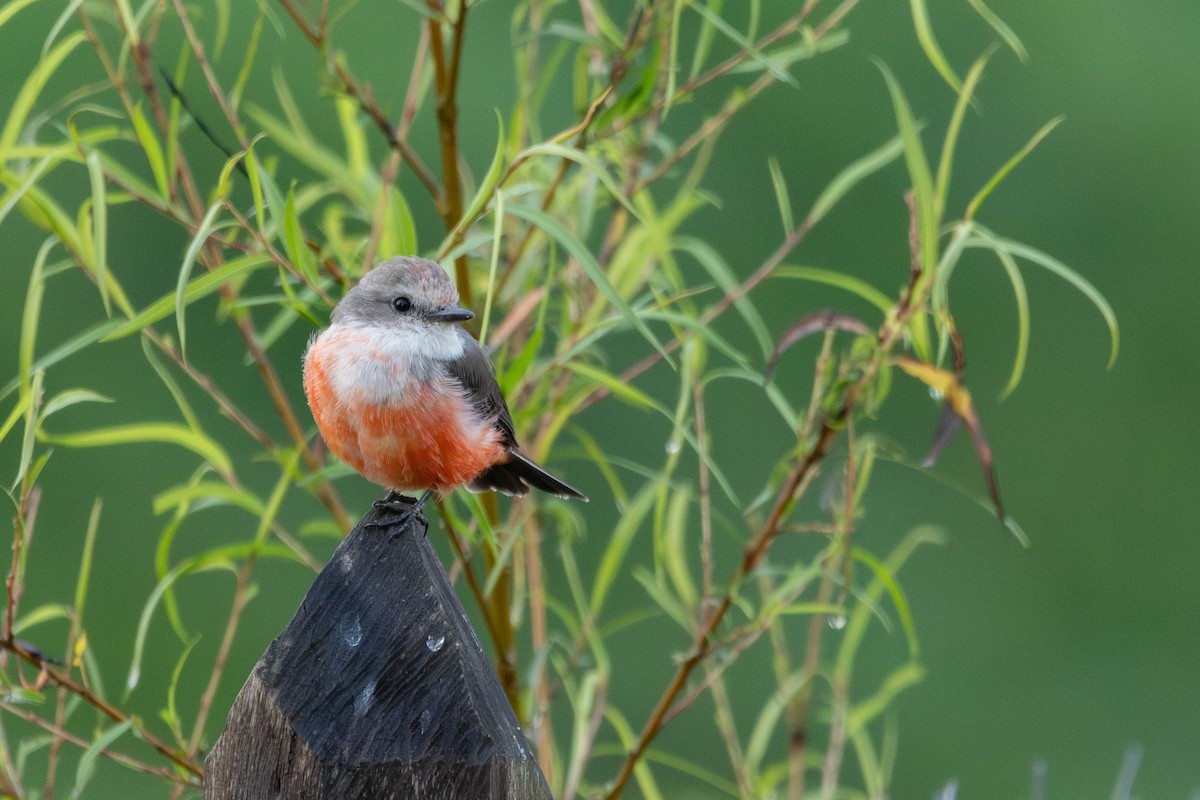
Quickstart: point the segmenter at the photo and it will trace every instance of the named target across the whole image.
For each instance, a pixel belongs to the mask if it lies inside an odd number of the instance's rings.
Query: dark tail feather
[[[493,489],[507,495],[524,496],[533,488],[563,498],[575,498],[587,502],[588,498],[580,492],[551,474],[515,448],[509,451],[513,459],[507,463],[497,464],[484,471],[472,482],[470,488],[477,490]]]

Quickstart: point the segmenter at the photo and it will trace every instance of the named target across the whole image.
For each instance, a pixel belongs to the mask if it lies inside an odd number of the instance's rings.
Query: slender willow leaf
[[[891,96],[901,136],[907,166],[918,210],[919,236],[923,270],[931,273],[937,262],[938,221],[932,175],[920,138],[919,129],[902,89],[890,70],[882,61],[876,60],[876,64],[883,74]]]
[[[188,282],[184,289],[183,301],[186,306],[218,290],[222,285],[239,277],[271,263],[269,256],[261,254],[249,254],[228,262],[210,272],[206,272]],[[177,300],[177,293],[172,293],[161,298],[130,319],[121,321],[118,326],[102,337],[102,341],[112,341],[141,331],[168,316],[175,311]]]
[[[919,664],[912,662],[899,667],[888,676],[875,694],[854,706],[847,717],[847,734],[853,735],[886,710],[891,707],[896,696],[906,689],[922,681],[927,671]]]
[[[737,294],[738,298],[733,305],[758,341],[764,359],[772,349],[772,341],[766,325],[757,308],[747,294],[737,292],[740,282],[722,256],[708,243],[696,237],[680,236],[675,239],[675,247],[692,255],[713,279],[721,290],[728,294]]]
[[[768,159],[769,172],[776,199],[777,207],[779,211],[785,235],[791,233],[795,227],[794,218],[787,186],[777,158],[772,157]]]
[[[175,297],[175,311],[180,350],[186,356],[186,291],[192,268],[200,250],[213,230],[214,223],[217,215],[223,207],[222,202],[218,200],[211,205],[187,248],[178,276]]]
[[[778,268],[772,275],[776,278],[789,278],[806,280],[843,289],[856,295],[886,313],[892,308],[893,300],[866,282],[843,272],[818,267],[785,265]]]
[[[521,160],[542,155],[561,158],[575,162],[594,175],[609,192],[613,198],[629,211],[635,218],[644,221],[641,213],[625,195],[617,181],[603,167],[598,160],[583,151],[560,144],[548,142],[532,146],[521,152],[516,160]]]
[[[86,40],[86,34],[82,31],[76,31],[50,50],[38,63],[28,77],[7,111],[5,123],[0,132],[0,159],[16,143],[39,95],[52,75],[57,74],[59,66],[79,44]]]
[[[864,179],[889,164],[905,151],[905,144],[901,137],[897,136],[848,165],[828,184],[815,201],[806,218],[806,224],[811,227],[821,220],[850,190]]]
[[[1111,345],[1108,368],[1112,368],[1118,355],[1119,345],[1119,329],[1115,314],[1108,302],[1095,286],[1065,264],[1037,249],[1015,241],[999,237],[976,224],[974,228],[982,235],[978,238],[967,239],[967,247],[985,247],[991,249],[1001,249],[1016,257],[1024,259],[1040,266],[1054,273],[1074,286],[1090,300],[1103,317],[1110,333]]]
[[[751,60],[759,64],[778,80],[798,88],[798,83],[791,75],[777,66],[745,36],[717,14],[704,5],[697,3],[692,3],[689,7],[704,17],[706,21],[736,44],[738,48],[748,55]]]
[[[609,591],[617,575],[621,570],[633,538],[653,505],[656,495],[656,483],[650,483],[643,487],[628,507],[622,510],[621,517],[611,535],[597,568],[587,609],[590,617],[597,618],[602,610]]]
[[[101,754],[106,749],[133,727],[134,719],[126,719],[125,721],[115,725],[96,738],[81,756],[76,770],[74,786],[72,792],[72,797],[79,797],[94,775],[96,767],[96,760]]]
[[[975,88],[981,78],[987,62],[995,48],[990,48],[972,66],[961,88],[944,140],[936,177],[935,195],[939,217],[944,211],[952,168],[953,158],[966,108],[970,105]]]
[[[75,624],[81,626],[87,599],[96,537],[103,504],[98,497],[94,502],[89,517],[77,581],[74,600]]]
[[[0,28],[20,11],[38,1],[36,0],[13,0],[0,7]]]
[[[657,338],[637,313],[623,300],[609,281],[602,268],[584,244],[553,217],[545,213],[526,206],[516,205],[510,207],[510,213],[531,223],[544,231],[560,243],[580,264],[584,271],[614,308],[658,351],[669,364],[674,364]]]
[[[902,587],[891,569],[883,562],[870,553],[860,548],[853,548],[852,557],[869,568],[878,582],[887,590],[905,633],[908,649],[909,658],[914,660],[918,657],[920,649],[915,625],[907,599]]]
[[[498,185],[503,171],[505,150],[505,137],[502,117],[496,112],[498,128],[497,142],[492,161],[484,178],[458,224],[444,242],[443,249],[453,243],[456,237],[464,226],[470,225],[483,210]]]
[[[68,340],[37,360],[31,365],[30,370],[34,373],[45,370],[94,343],[101,340],[120,325],[120,320],[106,320],[92,326]],[[0,398],[6,397],[19,387],[21,376],[14,378],[0,390]]]
[[[217,442],[205,434],[176,423],[162,422],[148,422],[122,425],[76,433],[55,435],[43,432],[42,437],[47,443],[69,447],[89,447],[141,443],[166,443],[175,444],[190,450],[204,458],[223,475],[230,475],[234,471],[229,457]]]
[[[988,196],[1004,179],[1038,144],[1047,135],[1065,119],[1060,116],[1045,124],[1013,157],[1008,160],[974,197],[968,205],[965,218],[969,220],[974,218],[980,206]]]
[[[937,42],[933,32],[926,5],[924,0],[910,0],[911,13],[919,42],[927,58],[942,77],[955,91],[959,91],[961,87],[961,82],[950,65]]]
[[[108,289],[109,281],[107,261],[107,201],[104,176],[101,169],[99,154],[95,151],[90,151],[85,158],[91,186],[92,236],[91,248],[99,291],[106,315],[112,316],[112,309]]]
[[[59,393],[45,404],[40,415],[42,422],[56,412],[72,405],[83,402],[94,402],[109,403],[113,402],[112,398],[107,397],[88,389],[70,389]]]
[[[45,262],[52,244],[48,241],[42,245],[32,267],[29,286],[27,290],[20,328],[18,350],[18,365],[19,379],[22,397],[29,397],[34,372],[33,361],[36,344],[36,340],[45,288]]]
[[[259,558],[276,558],[285,560],[298,561],[298,557],[285,547],[268,543],[260,545],[244,542],[218,547],[180,562],[158,581],[143,607],[136,632],[130,669],[126,681],[127,693],[135,689],[140,680],[141,664],[153,612],[166,591],[177,581],[186,575],[222,569],[236,574],[236,561],[253,556]]]
[[[976,11],[1000,36],[1009,47],[1018,57],[1022,61],[1028,61],[1028,53],[1019,38],[1008,25],[981,0],[967,0]]]

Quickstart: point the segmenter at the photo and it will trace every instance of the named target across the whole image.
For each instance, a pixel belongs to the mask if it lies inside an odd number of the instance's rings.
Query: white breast
[[[443,372],[439,363],[462,356],[463,342],[454,326],[445,325],[397,326],[389,329],[380,326],[334,324],[320,335],[312,347],[325,350],[323,362],[331,386],[339,398],[356,397],[368,403],[398,405],[404,403],[408,387],[413,380],[429,380]]]

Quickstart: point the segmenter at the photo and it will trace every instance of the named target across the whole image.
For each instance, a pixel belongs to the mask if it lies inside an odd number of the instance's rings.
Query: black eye
[[[396,311],[400,313],[406,313],[412,308],[412,302],[410,298],[406,296],[398,296],[391,302]]]

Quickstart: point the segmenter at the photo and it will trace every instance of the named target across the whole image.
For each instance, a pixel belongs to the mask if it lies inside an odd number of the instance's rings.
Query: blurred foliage
[[[853,541],[877,460],[916,463],[871,427],[886,414],[896,366],[945,401],[929,464],[958,426],[966,426],[989,489],[984,504],[1023,537],[1002,508],[988,440],[965,380],[963,339],[953,316],[948,283],[966,250],[992,252],[1016,302],[1017,344],[1005,393],[1021,382],[1030,335],[1025,269],[1035,265],[1071,283],[1101,312],[1117,354],[1116,318],[1099,291],[1059,259],[985,228],[977,219],[993,191],[1058,122],[1049,121],[954,210],[950,199],[963,125],[992,49],[958,75],[922,0],[911,0],[912,42],[958,98],[944,128],[923,124],[891,69],[878,62],[897,134],[838,168],[817,192],[791,186],[776,163],[769,178],[784,231],[772,253],[748,271],[719,244],[688,232],[715,200],[707,176],[720,135],[760,95],[845,45],[857,1],[796,3],[787,18],[765,25],[763,3],[439,3],[362,4],[123,2],[79,2],[44,20],[42,54],[28,62],[0,132],[0,226],[22,217],[44,237],[30,270],[13,376],[1,392],[14,524],[6,606],[0,765],[12,796],[85,791],[101,758],[168,785],[173,796],[196,792],[205,751],[220,728],[218,693],[232,682],[231,657],[260,652],[266,641],[245,636],[246,610],[280,580],[271,563],[312,570],[354,517],[342,495],[349,469],[328,459],[295,392],[296,340],[318,327],[346,288],[382,256],[417,253],[440,259],[454,274],[464,305],[475,306],[525,449],[540,460],[563,452],[621,512],[610,528],[585,508],[529,498],[501,507],[492,496],[441,498],[441,522],[504,685],[557,797],[680,796],[681,788],[723,796],[887,796],[896,764],[895,698],[924,677],[916,623],[898,573],[917,549],[944,537],[922,524],[878,554]],[[135,598],[123,692],[105,690],[119,646],[106,643],[87,616],[95,541],[104,535],[101,501],[92,506],[76,578],[60,574],[44,590],[28,581],[38,519],[44,475],[86,448],[112,453],[153,443],[186,451],[191,472],[175,479],[152,468],[138,476],[159,520],[149,594]],[[909,225],[897,226],[890,293],[845,270],[790,262],[793,252],[848,194],[903,164]],[[706,414],[708,393],[730,382],[755,387],[791,435],[761,457],[752,497],[712,441],[725,420]],[[470,158],[459,100],[476,76],[462,71],[465,42],[487,32],[502,4],[513,49],[508,102],[497,100],[491,160]],[[131,341],[117,373],[149,369],[172,405],[119,403],[89,416],[87,406],[111,399],[87,384],[47,391],[48,381],[100,349]],[[658,461],[635,462],[576,419],[599,402],[658,416],[670,432]],[[775,338],[758,304],[765,293],[793,293],[798,282],[838,288],[871,315],[811,307]],[[703,703],[714,721],[690,734],[720,742],[727,763],[711,764],[658,738],[676,718]],[[405,36],[392,53],[361,52],[341,29],[362,14],[400,15]],[[199,649],[199,601],[184,588],[209,573],[231,575],[212,649]],[[904,647],[885,672],[865,680],[856,673],[871,626],[899,635]],[[773,375],[798,371],[785,351],[809,336],[821,342],[803,392],[788,390]],[[677,633],[657,653],[626,647],[625,632],[655,620]],[[763,697],[741,687],[736,666],[753,656],[769,663],[775,689]],[[1021,40],[980,0],[970,0],[977,24],[1022,58]],[[625,682],[661,682],[645,708],[621,703]],[[39,6],[19,0],[0,6],[0,37]],[[154,276],[135,266],[150,229],[161,246]],[[146,720],[127,704],[133,691],[156,698],[158,719]],[[233,380],[212,353],[252,366],[257,381]],[[630,574],[645,592],[637,601],[613,602]],[[103,316],[89,323],[75,310],[83,289]],[[744,325],[735,340],[714,323],[728,316]],[[20,602],[28,589],[55,598],[32,608]],[[81,62],[86,79],[64,79],[66,64]],[[822,468],[837,476],[816,495]]]

